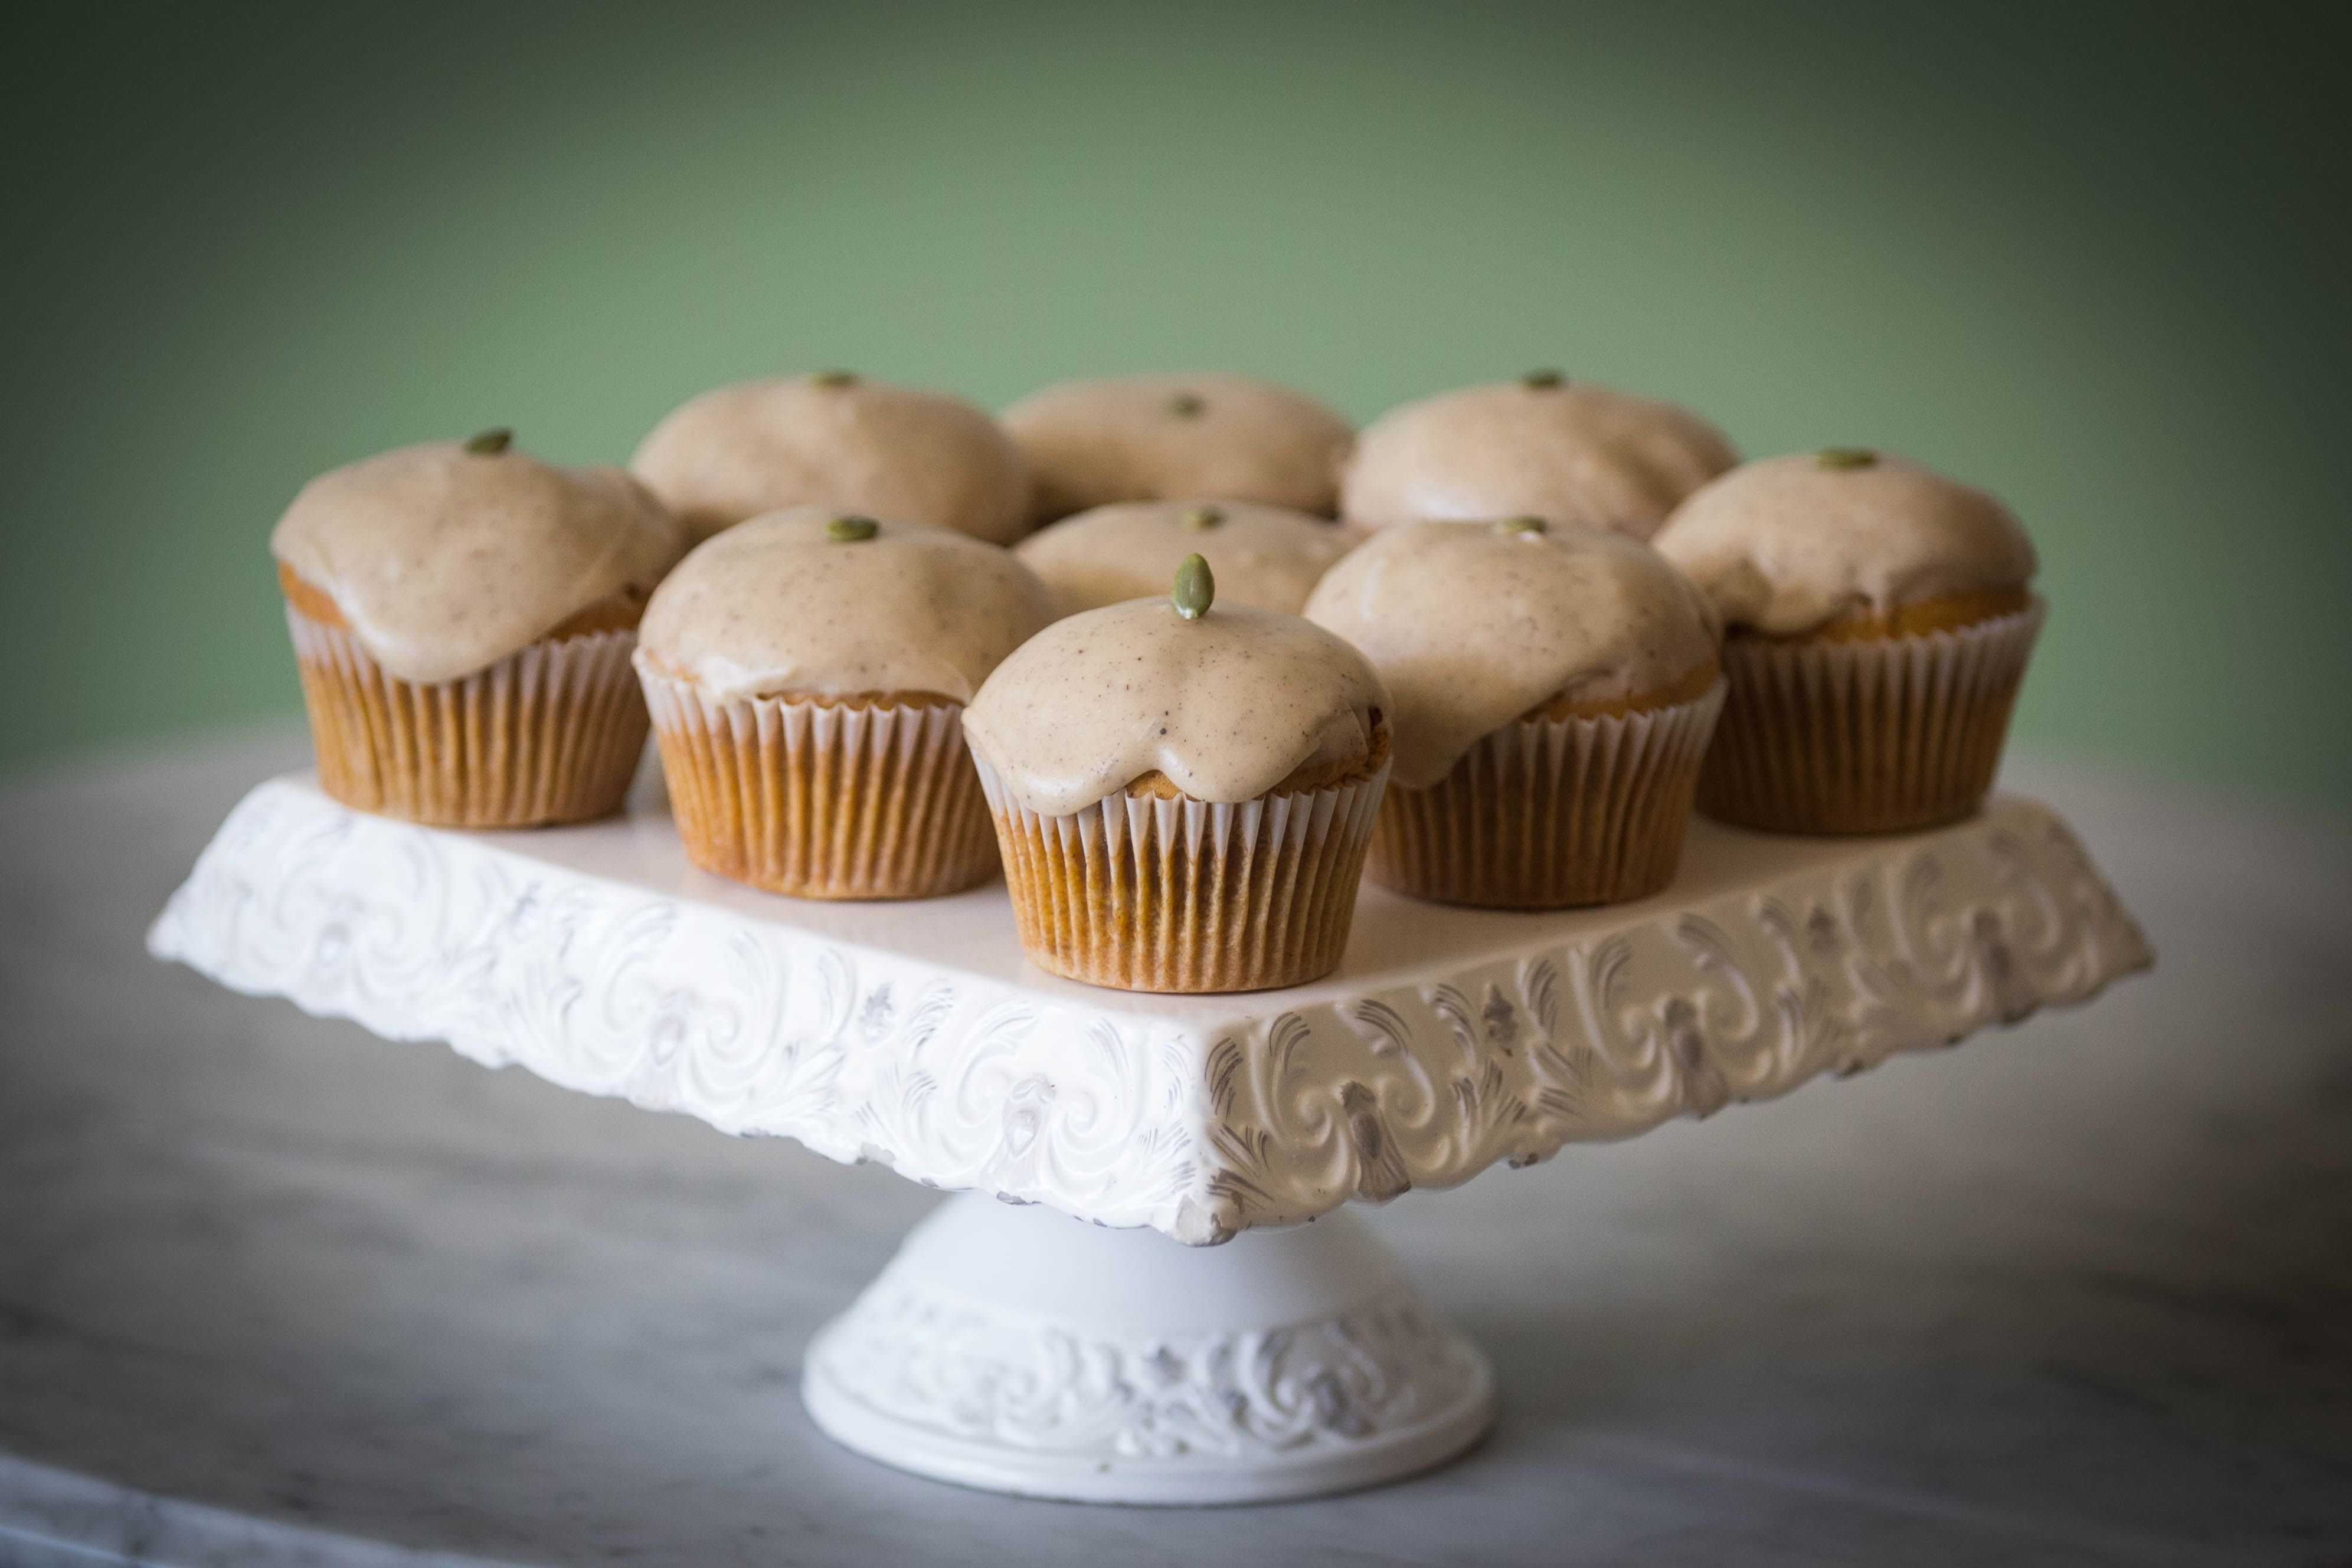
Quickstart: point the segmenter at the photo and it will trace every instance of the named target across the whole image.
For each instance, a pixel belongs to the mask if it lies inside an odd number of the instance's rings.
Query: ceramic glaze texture
[[[1646,539],[1684,497],[1738,460],[1724,435],[1697,415],[1676,405],[1543,374],[1516,382],[1469,387],[1420,400],[1391,410],[1361,433],[1342,478],[1341,514],[1355,523],[1380,528],[1424,519],[1486,520],[1518,515],[1592,524]]]
[[[799,505],[814,505],[944,526],[998,543],[1010,543],[1029,528],[1030,486],[1026,471],[1011,442],[984,410],[950,395],[892,385],[838,371],[764,379],[713,389],[679,407],[646,435],[630,467],[702,538],[756,514]]]
[[[1008,552],[943,527],[861,518],[854,537],[835,538],[838,515],[830,508],[803,506],[740,524],[696,548],[654,594],[639,629],[639,659],[653,669],[688,680],[714,702],[779,695],[837,697],[883,694],[929,694],[967,702],[998,663],[1050,621],[1050,601],[1044,586]]]
[[[1695,822],[1676,893],[1627,909],[1525,918],[1437,910],[1369,889],[1360,901],[1349,959],[1333,977],[1286,992],[1235,998],[1137,998],[1041,977],[1022,962],[1010,913],[992,889],[879,915],[805,910],[693,875],[664,816],[529,835],[445,833],[349,811],[299,780],[261,785],[233,813],[152,931],[150,947],[244,991],[278,995],[394,1038],[442,1040],[486,1064],[519,1063],[562,1085],[694,1114],[728,1132],[793,1136],[835,1159],[879,1159],[914,1181],[1001,1194],[1112,1226],[1150,1226],[1192,1244],[1466,1179],[1492,1164],[1539,1161],[1570,1140],[1611,1140],[2022,1019],[2041,1006],[2082,1000],[2150,960],[2145,941],[2062,822],[2032,802],[1999,798],[1967,823],[1905,838],[1840,843],[1769,841]]]
[[[1699,585],[1730,627],[1781,636],[1808,632],[1852,610],[1885,612],[1955,593],[2024,589],[2037,570],[2036,553],[2016,517],[1996,497],[1892,455],[1835,450],[1776,457],[1748,464],[1711,482],[1682,503],[1653,541],[1658,550]]]
[[[1384,529],[1328,572],[1310,598],[1304,614],[1363,651],[1381,675],[1394,703],[1395,784],[1420,789],[1441,780],[1474,743],[1558,696],[1580,702],[1636,700],[1662,693],[1715,663],[1720,634],[1712,611],[1690,583],[1646,547],[1601,528],[1570,523],[1534,528],[1463,522],[1424,522]]]
[[[685,548],[678,527],[643,487],[617,468],[557,468],[505,447],[483,453],[454,441],[398,449],[322,475],[304,486],[271,533],[271,551],[305,583],[329,595],[362,646],[385,671],[403,680],[431,685],[474,674],[534,642],[578,612],[626,591],[649,592]]]

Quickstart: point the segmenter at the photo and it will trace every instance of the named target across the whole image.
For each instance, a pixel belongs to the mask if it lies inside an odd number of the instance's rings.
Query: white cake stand
[[[1494,1163],[1533,1164],[1570,1140],[1613,1139],[2020,1019],[2042,1005],[2080,1001],[2151,960],[2146,942],[2063,822],[2034,802],[2003,796],[1967,823],[1918,835],[1844,841],[1775,838],[1695,821],[1678,883],[1660,898],[1601,911],[1521,915],[1438,908],[1366,888],[1341,970],[1314,986],[1235,996],[1156,998],[1052,978],[1023,960],[1002,886],[907,904],[824,905],[771,897],[692,870],[659,807],[586,828],[491,835],[426,830],[346,810],[299,777],[258,786],[233,812],[152,930],[149,946],[220,981],[402,1039],[441,1040],[484,1064],[518,1063],[561,1085],[696,1115],[731,1134],[789,1135],[837,1160],[877,1160],[925,1185],[962,1191],[919,1225],[879,1278],[809,1345],[803,1386],[811,1416],[842,1444],[903,1469],[1004,1492],[1098,1501],[1209,1504],[1297,1497],[1387,1481],[1439,1463],[1477,1440],[1495,1412],[1493,1372],[1342,1205],[1457,1184]]]

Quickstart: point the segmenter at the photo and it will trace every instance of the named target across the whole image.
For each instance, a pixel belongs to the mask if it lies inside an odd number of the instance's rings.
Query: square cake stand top
[[[1969,821],[1920,834],[1843,840],[1769,837],[1694,820],[1679,878],[1662,896],[1604,909],[1522,915],[1444,907],[1364,887],[1343,965],[1325,980],[1279,991],[1171,998],[1101,989],[1048,976],[1024,960],[1002,883],[941,900],[838,905],[774,897],[694,870],[659,809],[587,826],[498,834],[427,829],[353,811],[292,775],[258,785],[234,810],[151,931],[149,947],[246,993],[276,995],[395,1039],[440,1040],[484,1064],[518,1063],[560,1085],[695,1115],[729,1133],[790,1136],[835,1159],[879,1161],[928,1186],[980,1190],[1201,1245],[1422,1186],[1454,1186],[1496,1161],[1530,1164],[1571,1140],[1613,1139],[1962,1037],[2052,1004],[2078,1002],[2152,959],[2145,939],[2063,822],[2035,801],[2000,795]]]

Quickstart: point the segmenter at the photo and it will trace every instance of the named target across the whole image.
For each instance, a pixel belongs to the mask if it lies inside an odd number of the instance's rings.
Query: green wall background
[[[1412,394],[1543,364],[1699,406],[1754,455],[1839,442],[1897,448],[2002,492],[2037,535],[2054,612],[2019,721],[2025,744],[2267,794],[2352,806],[2352,553],[2345,511],[2344,131],[2334,42],[2248,9],[1622,5],[1234,6],[1194,0],[1144,7],[439,6],[65,13],[19,26],[5,64],[5,559],[0,576],[0,759],[10,763],[297,707],[264,536],[308,475],[387,446],[510,423],[544,455],[617,460],[677,401],[725,378],[835,362],[1001,403],[1053,377],[1127,367],[1234,367],[1297,381],[1363,419]]]

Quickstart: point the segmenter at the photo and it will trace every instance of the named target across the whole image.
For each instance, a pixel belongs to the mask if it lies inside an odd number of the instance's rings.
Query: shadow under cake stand
[[[1494,1163],[1535,1164],[1572,1140],[1615,1139],[2022,1019],[2041,1006],[2081,1001],[2151,960],[2143,936],[2062,821],[2034,801],[2002,795],[1965,823],[1917,834],[1839,841],[1763,836],[1695,820],[1679,878],[1663,896],[1602,910],[1516,915],[1423,904],[1366,886],[1343,966],[1324,981],[1280,991],[1191,998],[1122,993],[1055,979],[1024,962],[1002,885],[930,902],[836,905],[776,898],[693,870],[659,807],[590,826],[505,834],[430,830],[349,810],[293,775],[259,785],[233,810],[150,933],[149,948],[244,993],[278,996],[398,1040],[440,1040],[484,1065],[519,1064],[562,1086],[698,1116],[726,1133],[790,1136],[838,1161],[870,1160],[955,1196],[917,1226],[883,1273],[808,1346],[802,1392],[812,1418],[847,1448],[923,1475],[1029,1496],[1134,1503],[1222,1503],[1299,1497],[1389,1481],[1440,1463],[1478,1440],[1496,1406],[1493,1370],[1342,1206],[1461,1183]]]

